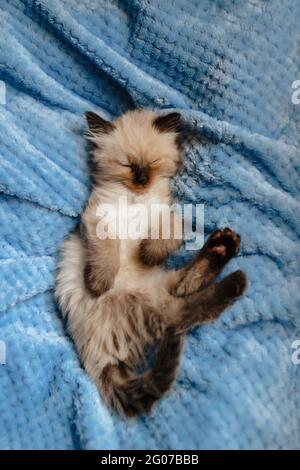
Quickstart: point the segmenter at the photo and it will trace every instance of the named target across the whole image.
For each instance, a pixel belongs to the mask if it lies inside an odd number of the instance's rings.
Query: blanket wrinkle
[[[293,363],[293,342],[300,337],[300,133],[300,107],[292,103],[292,83],[299,78],[300,4],[297,0],[270,1],[150,0],[0,0],[0,92],[5,87],[5,102],[0,102],[0,338],[5,343],[5,364],[0,365],[0,449],[300,449],[300,366]],[[53,294],[55,272],[61,243],[76,226],[91,189],[87,160],[85,111],[91,110],[110,120],[135,107],[144,107],[161,111],[179,111],[192,136],[184,144],[185,161],[182,170],[172,183],[175,199],[183,203],[205,204],[205,237],[217,227],[230,226],[242,235],[241,254],[232,261],[223,275],[240,268],[248,273],[249,287],[245,296],[211,325],[193,330],[188,336],[178,380],[170,394],[161,401],[149,416],[127,423],[107,409],[91,380],[83,370]],[[194,255],[183,246],[168,262],[168,267],[178,267]]]

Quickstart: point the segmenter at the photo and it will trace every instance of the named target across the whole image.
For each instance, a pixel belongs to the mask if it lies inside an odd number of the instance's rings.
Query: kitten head
[[[87,112],[86,116],[89,127],[88,139],[92,142],[93,146],[92,158],[96,183],[102,183],[106,181],[115,182],[125,186],[133,192],[143,192],[161,178],[170,178],[175,175],[181,162],[180,153],[177,144],[181,126],[179,113],[173,113],[161,116],[149,111],[137,110],[128,112],[113,122],[108,122],[93,112]]]

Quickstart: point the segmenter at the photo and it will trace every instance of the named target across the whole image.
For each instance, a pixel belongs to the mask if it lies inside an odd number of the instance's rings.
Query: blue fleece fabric
[[[6,349],[6,364],[0,366],[0,448],[9,449],[140,449],[300,448],[300,366],[292,363],[292,342],[300,336],[300,279],[299,275],[300,189],[300,106],[292,103],[292,82],[300,77],[300,2],[296,0],[248,0],[0,0],[0,201],[0,280],[0,336],[3,360],[4,342]],[[141,418],[135,423],[127,423],[106,409],[93,384],[81,367],[71,340],[68,336],[53,295],[55,267],[61,242],[75,226],[90,190],[86,153],[84,111],[93,110],[108,118],[116,117],[131,107],[179,110],[202,139],[186,145],[184,169],[174,183],[174,193],[182,202],[205,203],[205,234],[218,227],[230,226],[242,235],[242,252],[225,271],[241,268],[248,273],[250,284],[247,293],[213,325],[199,328],[189,334],[177,383],[170,395],[161,401],[150,416]],[[189,254],[184,251],[176,259],[180,262]]]

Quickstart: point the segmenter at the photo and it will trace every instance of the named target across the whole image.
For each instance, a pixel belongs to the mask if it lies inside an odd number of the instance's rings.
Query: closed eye
[[[151,165],[156,163],[160,161],[160,159],[156,159],[152,161],[151,160],[150,165]]]
[[[129,168],[133,167],[132,166],[131,164],[125,164],[121,163],[121,166]]]

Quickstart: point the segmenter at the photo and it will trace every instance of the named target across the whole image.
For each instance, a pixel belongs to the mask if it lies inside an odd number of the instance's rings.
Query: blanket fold
[[[296,365],[294,341],[300,338],[300,182],[300,106],[292,102],[293,82],[300,79],[300,3],[296,0],[276,1],[165,0],[0,0],[0,340],[6,357],[0,357],[0,449],[263,449],[300,448],[300,365]],[[196,138],[186,141],[184,167],[173,183],[174,196],[182,202],[205,205],[205,235],[218,227],[230,226],[242,235],[241,253],[226,269],[225,274],[236,269],[246,270],[250,286],[243,298],[223,314],[215,324],[196,329],[189,334],[177,383],[171,393],[159,403],[151,415],[128,424],[107,409],[93,384],[82,368],[53,296],[54,276],[60,245],[77,224],[91,187],[88,170],[83,113],[88,110],[97,112],[106,118],[113,118],[134,107],[179,111]],[[192,255],[183,248],[170,262],[169,266],[182,264]]]

